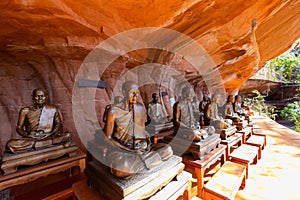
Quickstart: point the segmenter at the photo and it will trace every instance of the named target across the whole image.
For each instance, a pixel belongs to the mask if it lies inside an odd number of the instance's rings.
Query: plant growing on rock
[[[264,114],[274,120],[276,120],[275,119],[277,115],[275,112],[276,107],[274,106],[268,106],[265,102],[265,97],[267,97],[263,95],[257,90],[253,90],[252,93],[256,94],[256,96],[252,98],[251,105],[252,109],[259,113],[260,115],[263,114]]]

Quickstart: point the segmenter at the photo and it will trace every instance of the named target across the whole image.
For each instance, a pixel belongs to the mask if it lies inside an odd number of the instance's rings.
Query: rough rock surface
[[[212,77],[220,72],[226,92],[233,93],[237,91],[242,83],[250,77],[261,67],[263,63],[289,49],[293,42],[300,37],[300,0],[251,0],[247,1],[241,0],[232,1],[196,0],[155,0],[151,1],[141,0],[95,1],[45,0],[41,1],[27,0],[5,0],[0,2],[0,63],[1,67],[0,108],[0,117],[1,121],[0,130],[0,146],[2,151],[8,139],[17,136],[15,129],[18,115],[20,108],[31,103],[31,91],[37,87],[45,87],[49,92],[50,102],[56,105],[62,110],[65,130],[72,132],[74,140],[79,144],[82,137],[90,138],[95,126],[99,127],[89,113],[94,112],[102,127],[103,106],[111,102],[113,87],[120,80],[127,78],[118,77],[127,74],[129,78],[135,75],[130,73],[132,69],[145,63],[155,63],[175,70],[174,74],[164,77],[164,73],[155,65],[147,73],[143,72],[144,77],[156,80],[159,76],[160,84],[151,85],[145,85],[142,95],[145,104],[149,103],[152,92],[168,92],[168,99],[176,96],[178,88],[173,85],[188,79],[195,87],[195,91],[200,99],[202,90],[207,90],[203,81],[206,77]],[[204,74],[200,74],[184,56],[179,53],[175,54],[167,50],[168,46],[172,45],[172,38],[161,35],[163,45],[162,49],[140,49],[123,53],[122,49],[127,47],[119,43],[111,48],[121,49],[119,57],[113,61],[101,78],[97,70],[92,77],[79,76],[81,65],[89,53],[100,43],[116,34],[137,28],[146,27],[166,28],[177,31],[189,37],[204,49],[205,55],[212,59],[214,66]],[[89,79],[94,78],[107,81],[109,88],[105,89],[87,89],[74,97],[76,106],[80,104],[79,109],[72,108],[72,96],[79,78]],[[90,101],[94,102],[92,110],[83,110],[82,106]],[[84,93],[95,94],[93,99],[80,99]],[[80,122],[74,120],[74,115],[81,115]],[[166,104],[166,112],[171,112],[170,104]],[[185,43],[176,46],[181,50]],[[117,88],[116,94],[121,94],[121,90]],[[208,82],[214,82],[214,78],[209,78]],[[136,40],[131,40],[130,44],[135,44]],[[186,79],[179,78],[181,73]],[[216,88],[207,88],[212,92]],[[134,80],[142,81],[141,77]],[[76,123],[82,124],[79,128]]]

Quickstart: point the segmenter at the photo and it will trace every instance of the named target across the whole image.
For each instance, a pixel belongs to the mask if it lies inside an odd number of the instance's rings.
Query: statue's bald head
[[[124,98],[128,99],[130,103],[135,104],[133,103],[137,103],[137,99],[139,95],[139,91],[138,86],[135,82],[131,81],[126,81],[124,84],[123,82],[122,89],[124,97]]]
[[[192,99],[193,95],[193,88],[189,86],[186,86],[182,88],[182,96],[184,99],[187,98]]]
[[[37,88],[33,90],[32,94],[33,98],[38,92],[40,92],[44,93],[45,97],[46,95],[47,94],[45,89],[39,88]]]

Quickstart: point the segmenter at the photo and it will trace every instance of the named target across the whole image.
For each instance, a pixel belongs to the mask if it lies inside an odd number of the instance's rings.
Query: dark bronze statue
[[[199,104],[199,109],[200,117],[199,121],[202,128],[203,126],[207,126],[211,125],[208,123],[210,123],[207,117],[206,116],[207,111],[208,107],[208,106],[211,102],[210,97],[209,99],[208,95],[204,95],[203,98],[203,99]]]
[[[212,97],[212,102],[208,105],[206,115],[206,119],[209,123],[209,124],[213,126],[217,129],[225,129],[231,126],[232,125],[230,121],[231,120],[226,120],[222,118],[223,117],[219,115],[218,105],[219,101],[219,96],[216,94],[215,93]]]
[[[193,90],[192,88],[187,86],[182,89],[182,96],[181,100],[175,103],[173,107],[173,114],[174,126],[175,134],[179,134],[179,136],[190,140],[196,141],[200,141],[203,137],[204,136],[200,129],[200,125],[199,122],[200,121],[195,118],[192,104],[193,94]]]
[[[159,101],[159,97],[157,93],[153,93],[152,96],[152,103],[151,101],[148,105],[147,111],[149,118],[150,116],[151,123],[156,124],[162,124],[166,123],[170,121],[170,117],[165,115],[163,111],[161,103]]]
[[[16,129],[18,134],[23,137],[19,139],[13,139],[9,140],[6,146],[8,151],[14,153],[22,152],[46,147],[57,144],[63,144],[67,147],[70,143],[71,139],[71,135],[68,133],[63,133],[61,115],[59,110],[55,106],[46,104],[47,98],[46,92],[42,89],[35,89],[32,94],[34,104],[23,108],[20,111]]]
[[[235,97],[235,101],[233,105],[234,112],[238,114],[240,116],[245,116],[245,118],[248,118],[249,117],[247,113],[242,107],[242,100],[240,95],[236,95]]]
[[[113,150],[109,153],[108,157],[110,164],[111,173],[116,176],[122,178],[126,178],[133,174],[138,173],[145,169],[149,169],[155,166],[171,157],[173,153],[171,146],[167,144],[158,144],[152,145],[150,141],[149,135],[145,130],[146,114],[144,106],[138,103],[139,91],[137,84],[131,81],[127,81],[122,85],[122,89],[124,97],[122,103],[116,105],[112,105],[107,111],[104,131],[107,143],[110,144]]]
[[[226,119],[231,119],[232,121],[237,122],[241,121],[241,119],[235,111],[234,113],[234,100],[233,95],[228,95],[224,113]]]

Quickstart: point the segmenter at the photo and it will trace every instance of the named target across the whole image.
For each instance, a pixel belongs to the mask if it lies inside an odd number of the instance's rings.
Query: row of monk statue
[[[229,95],[225,108],[224,119],[219,113],[218,107],[219,99],[218,95],[212,95],[211,101],[208,96],[204,96],[203,100],[196,107],[193,101],[195,98],[192,87],[183,87],[181,99],[174,104],[173,109],[173,118],[165,115],[162,111],[162,105],[158,100],[159,96],[155,93],[152,95],[153,101],[149,103],[146,110],[142,104],[138,103],[138,98],[140,94],[137,84],[131,81],[127,81],[122,86],[123,97],[116,97],[114,104],[107,106],[103,119],[105,123],[104,129],[105,141],[113,150],[108,156],[110,161],[110,168],[113,175],[123,178],[144,169],[149,169],[174,155],[170,144],[151,144],[150,136],[146,129],[147,121],[151,120],[151,124],[162,124],[172,122],[174,127],[174,134],[179,134],[180,137],[194,141],[200,141],[206,138],[208,133],[201,128],[212,125],[216,127],[225,128],[231,125],[231,121],[239,120],[239,118],[246,115],[241,105],[241,96],[236,96],[233,102],[233,96]],[[47,100],[46,92],[42,89],[35,89],[32,94],[33,105],[22,108],[19,114],[19,118],[17,124],[17,133],[23,137],[19,139],[12,139],[7,142],[6,151],[14,153],[24,152],[58,144],[68,146],[71,141],[71,135],[62,131],[62,123],[60,111],[54,106],[46,104]]]

